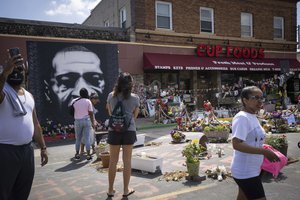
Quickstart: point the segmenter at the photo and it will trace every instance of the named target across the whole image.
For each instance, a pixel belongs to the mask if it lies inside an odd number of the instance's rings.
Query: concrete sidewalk
[[[36,150],[36,173],[31,193],[29,199],[34,200],[58,199],[73,200],[81,200],[108,199],[106,194],[108,185],[107,170],[96,171],[95,156],[92,163],[84,160],[74,162],[71,158],[74,156],[74,144],[67,144],[50,147],[48,148],[49,154],[49,164],[44,167],[39,167],[39,150]],[[177,181],[165,181],[161,173],[142,173],[141,171],[133,170],[130,186],[137,191],[128,199],[151,199],[155,200],[162,199],[198,199],[211,200],[216,199],[229,200],[236,199],[237,189],[236,185],[233,180],[229,178],[221,182],[207,178],[208,179],[200,183],[183,180]],[[138,134],[146,134],[146,142],[154,142],[161,145],[146,146],[134,148],[133,153],[145,152],[148,154],[164,157],[162,173],[178,170],[186,171],[184,159],[181,155],[181,150],[185,144],[170,144],[171,139],[169,133],[172,127],[166,127],[162,128],[138,130]],[[300,193],[300,166],[298,162],[287,166],[283,169],[277,180],[267,176],[264,183],[267,199],[280,200],[285,199],[294,200],[299,199]],[[225,143],[215,145],[224,149],[224,155],[220,159],[215,153],[209,160],[201,160],[200,167],[200,175],[205,175],[205,171],[213,166],[224,165],[229,168],[232,156],[232,149],[231,144]],[[300,137],[300,133],[288,133],[289,146],[288,155],[296,158],[300,158],[300,151],[297,146]],[[122,187],[122,172],[117,172],[115,184],[116,194],[113,199],[122,199],[123,188]],[[187,135],[187,139],[199,138],[199,134],[190,131]]]
[[[136,121],[137,130],[153,129],[158,128],[170,127],[171,129],[176,127],[176,123],[170,123],[166,124],[160,123],[154,123],[154,117],[150,117],[152,118],[137,118]]]

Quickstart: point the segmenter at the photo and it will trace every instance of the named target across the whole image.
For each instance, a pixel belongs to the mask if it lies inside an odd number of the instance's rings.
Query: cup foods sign
[[[240,47],[226,46],[225,49],[225,56],[228,57],[240,58],[251,59],[259,59],[264,58],[264,49],[262,48],[256,48],[250,47],[252,48],[246,47]],[[196,50],[197,55],[200,57],[220,57],[224,54],[223,51],[223,47],[220,45],[211,45],[199,44]]]

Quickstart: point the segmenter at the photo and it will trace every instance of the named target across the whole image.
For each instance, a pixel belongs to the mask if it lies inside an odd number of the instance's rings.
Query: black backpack
[[[71,105],[68,106],[68,112],[73,118],[74,116],[75,111],[74,106],[75,102],[76,102],[82,98],[77,98],[79,99],[74,100]]]
[[[115,106],[109,119],[109,127],[115,132],[119,133],[127,131],[130,125],[131,117],[129,121],[128,118],[128,117],[124,112],[122,101],[118,100],[117,104]]]

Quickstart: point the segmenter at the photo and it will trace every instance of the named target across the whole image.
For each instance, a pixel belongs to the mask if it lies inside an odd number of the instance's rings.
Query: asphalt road
[[[138,131],[138,134],[146,134],[146,142],[152,142],[152,146],[135,147],[133,153],[145,152],[154,156],[158,156],[163,157],[163,162],[162,173],[147,173],[137,170],[133,170],[130,187],[134,188],[136,192],[127,199],[140,200],[165,200],[178,199],[229,200],[236,199],[237,187],[233,180],[229,178],[220,182],[209,178],[201,182],[188,181],[184,179],[177,181],[167,181],[163,178],[162,174],[179,170],[185,171],[184,159],[181,155],[181,150],[185,144],[174,144],[170,143],[171,139],[169,133],[171,128],[165,128],[151,129]],[[106,194],[108,185],[107,176],[107,171],[101,168],[100,162],[95,161],[97,156],[94,156],[93,161],[89,162],[84,159],[74,162],[72,158],[75,152],[75,145],[71,142],[60,142],[52,145],[48,148],[49,156],[49,162],[45,167],[40,167],[39,149],[35,151],[36,163],[36,170],[35,177],[31,193],[29,199],[32,200],[81,200],[108,199]],[[300,161],[284,167],[277,179],[269,175],[264,177],[263,182],[267,198],[273,200],[298,200],[300,197]],[[232,157],[232,148],[230,143],[224,143],[220,144],[210,145],[214,153],[210,159],[201,160],[200,167],[200,176],[204,176],[206,170],[218,165],[224,165],[228,170]],[[288,133],[287,136],[289,142],[288,155],[295,159],[300,159],[300,150],[297,145],[300,140],[300,133]],[[115,184],[116,194],[113,199],[122,199],[122,172],[117,172]],[[214,149],[219,147],[224,150],[224,154],[220,159],[214,151]],[[199,133],[187,133],[187,139],[199,138]]]

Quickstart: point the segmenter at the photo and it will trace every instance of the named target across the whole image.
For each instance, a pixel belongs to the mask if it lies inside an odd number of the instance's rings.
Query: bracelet
[[[48,148],[45,146],[41,148],[41,151],[44,151]]]

